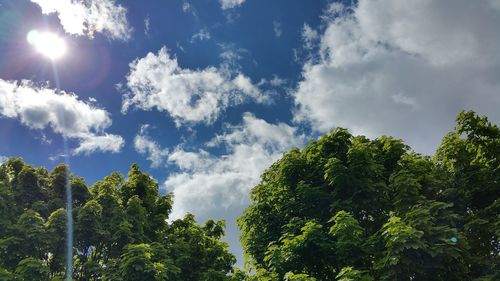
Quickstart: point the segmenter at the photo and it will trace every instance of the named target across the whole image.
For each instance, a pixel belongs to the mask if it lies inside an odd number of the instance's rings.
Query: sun
[[[66,43],[63,38],[54,33],[50,32],[41,32],[37,30],[31,30],[27,35],[27,39],[28,43],[32,45],[36,50],[38,52],[43,55],[52,60],[56,60],[60,58],[66,54],[67,48]]]

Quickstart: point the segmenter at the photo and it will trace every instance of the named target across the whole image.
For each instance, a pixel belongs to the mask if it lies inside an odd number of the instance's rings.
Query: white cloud
[[[120,152],[124,144],[124,139],[120,136],[106,133],[102,135],[93,135],[95,134],[84,135],[79,139],[80,145],[74,150],[74,154],[87,154],[98,151]]]
[[[281,23],[277,21],[273,21],[273,30],[275,34],[276,37],[281,37],[282,33],[282,27]]]
[[[261,87],[264,86],[271,86],[276,88],[281,87],[283,87],[288,82],[287,79],[282,78],[276,75],[273,75],[273,78],[270,79],[262,78],[261,79],[257,84],[257,86]]]
[[[148,135],[148,131],[151,126],[147,124],[141,126],[139,134],[134,138],[134,147],[137,152],[143,154],[147,155],[147,159],[151,162],[151,167],[156,168],[160,167],[161,165],[166,163],[169,151],[166,149],[162,149],[159,144],[155,141]]]
[[[120,5],[116,5],[114,0],[30,0],[41,8],[43,14],[49,14],[56,13],[65,31],[69,34],[92,37],[96,32],[101,33],[113,39],[129,40],[131,33],[131,29],[128,25],[126,16],[127,10]]]
[[[129,92],[124,95],[122,109],[124,113],[131,107],[147,110],[155,109],[168,112],[178,126],[184,123],[200,123],[211,124],[217,119],[220,113],[230,106],[240,104],[249,99],[262,103],[269,102],[269,97],[261,93],[248,77],[240,73],[230,73],[227,68],[208,67],[202,70],[196,70],[184,69],[179,66],[176,58],[169,55],[165,46],[157,54],[149,53],[143,58],[134,60],[130,65],[131,70],[127,77],[127,85]]]
[[[198,18],[197,13],[195,8],[191,3],[187,1],[183,1],[182,5],[182,9],[184,13],[189,13],[195,17],[197,20]]]
[[[336,126],[342,126],[373,137],[383,134],[390,134],[404,139],[419,152],[432,153],[440,141],[444,133],[452,128],[455,115],[462,109],[472,109],[487,115],[494,121],[500,120],[500,81],[496,78],[500,77],[500,40],[497,29],[500,24],[500,11],[494,8],[491,1],[472,2],[465,0],[433,1],[361,0],[355,8],[346,9],[337,3],[330,7],[324,17],[326,28],[320,39],[319,61],[308,61],[303,67],[303,78],[293,94],[297,108],[295,119],[299,121],[309,121],[317,129],[324,132]]]
[[[240,6],[246,1],[244,0],[219,0],[220,4],[221,4],[221,8],[224,10],[235,8]]]
[[[231,69],[241,69],[240,61],[247,55],[250,53],[249,50],[239,47],[234,44],[228,43],[217,43],[218,47],[220,48],[221,52],[219,56],[223,61],[222,67],[228,69],[228,71],[235,71]]]
[[[150,33],[149,35],[150,27],[150,18],[148,17],[147,16],[144,20],[144,34],[149,37]]]
[[[286,79],[278,77],[279,76],[275,75],[274,76],[269,82],[272,86],[277,87],[284,85],[287,81]]]
[[[282,153],[295,146],[301,146],[305,143],[304,136],[298,135],[295,128],[283,123],[271,124],[246,112],[243,117],[243,123],[239,126],[228,127],[228,131],[224,134],[216,136],[212,141],[208,143],[208,147],[216,146],[225,148],[227,153],[220,156],[213,155],[205,150],[189,151],[178,148],[169,155],[169,162],[179,168],[180,172],[170,175],[165,182],[165,187],[174,193],[175,198],[171,219],[182,218],[186,212],[194,213],[200,222],[210,218],[219,219],[226,219],[228,226],[228,239],[233,252],[241,254],[238,239],[238,232],[234,221],[248,204],[249,192],[258,182],[263,171],[282,156]]]
[[[304,24],[302,31],[302,40],[306,49],[312,49],[315,45],[320,37],[318,31],[317,31],[312,28],[307,24]]]
[[[8,160],[8,157],[1,155],[0,156],[0,164],[4,164],[3,163]]]
[[[188,2],[184,2],[182,6],[182,10],[185,12],[189,12],[192,8],[191,4]]]
[[[192,36],[191,41],[192,42],[193,42],[197,40],[199,41],[208,40],[211,38],[210,32],[205,28],[203,28],[197,33]]]
[[[79,100],[75,94],[65,92],[45,87],[36,87],[31,82],[27,81],[18,82],[14,81],[8,81],[0,79],[0,115],[7,118],[18,119],[24,125],[33,129],[42,129],[51,127],[54,132],[79,141],[79,146],[72,152],[75,154],[86,154],[97,151],[119,152],[123,146],[124,140],[119,136],[106,133],[103,131],[111,126],[112,122],[108,112],[83,101]]]

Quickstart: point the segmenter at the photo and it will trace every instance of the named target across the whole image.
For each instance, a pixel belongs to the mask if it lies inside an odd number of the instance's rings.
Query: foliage
[[[35,168],[19,158],[11,158],[0,165],[0,280],[64,280],[67,230],[66,191],[69,187],[73,194],[74,242],[73,255],[75,280],[98,280],[269,281],[283,280],[296,281],[335,280],[346,281],[399,280],[500,280],[500,128],[473,112],[463,112],[458,115],[456,129],[447,134],[433,157],[424,156],[412,151],[402,141],[386,136],[371,140],[363,136],[353,136],[348,130],[339,128],[300,149],[292,149],[263,173],[260,183],[251,190],[251,204],[238,220],[246,259],[247,272],[234,268],[236,260],[224,242],[225,222],[210,220],[200,225],[190,213],[181,219],[168,221],[173,203],[173,194],[160,194],[157,182],[133,163],[126,178],[116,172],[88,187],[83,178],[73,175],[67,165],[61,164],[49,172],[44,167]]]
[[[209,220],[203,226],[196,223],[192,214],[183,219],[167,223],[173,202],[171,194],[159,195],[157,182],[139,169],[137,164],[132,165],[126,181],[122,175],[114,172],[89,188],[83,178],[73,175],[66,164],[57,165],[50,173],[45,168],[35,168],[18,158],[10,158],[0,166],[0,280],[20,281],[25,280],[65,280],[67,213],[65,208],[66,186],[70,187],[73,193],[74,241],[73,255],[74,263],[74,280],[229,280],[239,281],[244,280],[246,274],[233,268],[235,257],[229,253],[227,244],[220,240],[224,235],[225,222]]]
[[[252,189],[250,205],[238,220],[247,264],[259,280],[499,280],[500,264],[500,130],[496,125],[470,111],[458,114],[456,129],[445,136],[434,157],[424,156],[414,152],[400,140],[385,136],[372,140],[362,136],[353,136],[345,129],[339,128],[300,149],[293,149],[265,171],[259,184]]]

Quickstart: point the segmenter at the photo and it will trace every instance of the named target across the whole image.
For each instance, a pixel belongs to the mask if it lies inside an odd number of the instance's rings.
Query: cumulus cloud
[[[129,39],[131,34],[131,29],[128,25],[126,16],[127,10],[120,5],[116,5],[114,0],[30,0],[41,8],[43,14],[49,14],[56,13],[64,29],[67,33],[75,35],[93,37],[94,33],[102,33],[110,38],[125,40]]]
[[[235,8],[240,6],[246,1],[244,0],[219,0],[221,5],[221,8],[224,10]]]
[[[0,79],[0,115],[6,118],[18,119],[24,125],[33,129],[43,129],[49,127],[56,133],[60,134],[65,137],[78,140],[79,146],[73,150],[73,154],[88,154],[96,151],[119,152],[124,145],[124,141],[121,136],[105,133],[104,130],[111,126],[112,121],[108,112],[83,101],[79,100],[75,94],[65,92],[45,87],[37,87],[28,81],[17,82]]]
[[[123,97],[122,110],[123,114],[131,107],[147,110],[155,109],[168,112],[178,126],[184,123],[200,123],[211,124],[217,119],[220,113],[230,106],[240,104],[250,99],[260,103],[269,102],[269,97],[261,93],[258,88],[251,82],[250,78],[238,72],[233,74],[226,68],[207,67],[201,70],[181,69],[175,57],[171,57],[164,46],[157,54],[149,53],[143,58],[134,60],[130,65],[130,72],[127,77],[127,92]]]
[[[248,204],[249,190],[258,183],[261,173],[275,161],[281,157],[282,153],[296,146],[302,146],[304,142],[304,136],[298,134],[295,128],[283,123],[271,124],[246,112],[243,117],[243,123],[238,126],[228,127],[227,132],[217,136],[207,144],[207,148],[212,147],[224,148],[228,153],[218,156],[214,155],[202,149],[195,151],[187,151],[179,147],[170,153],[168,160],[171,164],[177,166],[180,171],[169,176],[165,182],[165,186],[168,190],[173,191],[175,197],[173,211],[171,215],[171,219],[182,218],[186,212],[194,213],[201,222],[210,218],[221,219],[226,219],[228,226],[228,238],[233,251],[241,254],[238,241],[238,232],[235,223],[235,219]]]
[[[80,145],[74,150],[74,154],[88,154],[97,151],[107,151],[117,153],[115,152],[120,152],[124,144],[124,139],[120,136],[106,133],[101,135],[89,134],[82,135],[79,139]]]
[[[147,159],[151,162],[151,168],[157,168],[166,163],[168,154],[169,153],[167,149],[162,149],[159,144],[155,141],[149,136],[148,131],[151,126],[148,124],[146,124],[141,126],[139,134],[134,138],[134,147],[137,152],[144,155],[147,155]]]
[[[496,27],[500,25],[500,10],[495,8],[492,1],[471,2],[464,0],[433,1],[361,0],[357,5],[348,9],[337,3],[331,5],[324,17],[326,28],[320,37],[318,60],[306,62],[303,69],[303,77],[293,94],[297,108],[294,120],[311,122],[314,128],[324,132],[336,126],[342,126],[372,137],[382,134],[388,134],[403,138],[419,152],[433,153],[444,133],[452,128],[455,115],[462,109],[472,109],[489,116],[494,121],[500,120],[500,81],[496,78],[500,77],[500,38]],[[316,36],[305,26],[303,33],[306,42]]]

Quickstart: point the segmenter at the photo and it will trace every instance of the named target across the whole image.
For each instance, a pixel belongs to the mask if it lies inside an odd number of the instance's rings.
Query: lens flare
[[[58,59],[65,55],[67,48],[66,43],[63,38],[54,33],[48,32],[41,32],[37,30],[31,30],[27,35],[27,39],[28,43],[34,46],[35,50],[41,54],[52,60]]]

